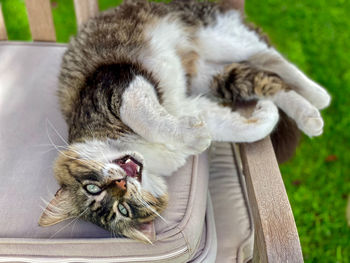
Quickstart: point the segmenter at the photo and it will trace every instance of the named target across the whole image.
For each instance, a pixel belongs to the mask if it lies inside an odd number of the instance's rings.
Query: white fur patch
[[[209,86],[213,77],[222,71],[225,65],[235,62],[243,61],[256,54],[266,51],[268,48],[266,44],[260,40],[258,35],[254,32],[249,30],[242,22],[241,16],[238,11],[233,10],[224,14],[218,14],[216,23],[207,27],[201,28],[198,33],[200,59],[198,63],[198,75],[193,79],[191,88],[192,94],[204,94],[209,92]]]
[[[237,112],[232,112],[230,108],[221,106],[215,103],[203,98],[198,106],[202,109],[202,115],[212,135],[213,141],[243,142],[253,142],[262,139],[272,132],[279,118],[277,107],[271,101],[263,100],[258,101],[256,108],[251,117],[248,119],[244,117]]]
[[[323,121],[319,112],[316,107],[312,105],[304,98],[292,90],[287,92],[281,91],[276,94],[273,99],[278,106],[289,116],[295,120],[298,126],[303,132],[309,136],[317,136],[323,133]]]
[[[238,11],[233,10],[224,14],[219,14],[217,17],[216,23],[207,27],[201,29],[198,34],[199,35],[201,55],[206,61],[220,63],[231,63],[246,60],[251,56],[268,48],[266,44],[259,40],[259,36],[254,32],[249,30],[242,22],[241,17]]]
[[[164,106],[170,114],[177,116],[181,110],[181,102],[185,99],[186,83],[185,73],[180,59],[176,52],[176,48],[190,45],[187,34],[184,30],[180,22],[171,16],[167,16],[147,26],[145,33],[145,37],[149,42],[149,46],[142,54],[139,59],[144,66],[151,71],[159,81],[159,87],[163,94]]]

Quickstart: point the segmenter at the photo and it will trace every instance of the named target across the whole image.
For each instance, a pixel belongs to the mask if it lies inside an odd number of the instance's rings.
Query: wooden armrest
[[[274,262],[278,263],[283,262],[303,262],[302,253],[299,238],[291,208],[280,172],[270,138],[268,137],[263,140],[249,144],[241,144],[240,148],[244,174],[245,173],[248,196],[254,220],[255,232],[254,253],[253,262]]]
[[[5,25],[3,16],[2,11],[2,7],[0,2],[0,40],[7,40],[7,33]]]

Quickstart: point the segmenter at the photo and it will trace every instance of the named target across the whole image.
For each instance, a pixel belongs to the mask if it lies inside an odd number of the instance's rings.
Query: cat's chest
[[[169,17],[163,17],[145,27],[144,33],[147,44],[140,54],[140,63],[155,76],[159,84],[160,93],[162,94],[162,104],[172,115],[177,115],[180,106],[185,99],[187,92],[188,82],[189,78],[197,73],[197,61],[199,57],[198,48],[196,40],[196,29],[184,26],[181,22],[173,19],[170,15]]]
[[[142,140],[135,140],[137,141],[130,142],[127,147],[129,147],[142,155],[144,159],[145,167],[147,169],[148,173],[161,175],[164,176],[169,176],[179,168],[185,164],[188,154],[183,151],[177,144],[176,148],[175,146],[159,144],[146,142]]]

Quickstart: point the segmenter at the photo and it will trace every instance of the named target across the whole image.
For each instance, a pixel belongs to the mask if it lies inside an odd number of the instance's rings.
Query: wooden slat
[[[242,0],[221,0],[221,2],[222,6],[226,9],[237,9],[241,11],[243,14],[244,10],[244,2],[246,1]]]
[[[96,0],[74,0],[75,14],[76,14],[77,22],[79,27],[86,22],[89,18],[94,16],[97,14],[98,14],[99,9],[98,8],[98,4]]]
[[[241,156],[246,180],[249,199],[253,214],[255,229],[255,253],[253,262],[274,262],[278,263],[283,262],[303,262],[301,247],[293,215],[284,185],[279,169],[270,138],[268,137],[263,140],[250,144],[241,144]]]
[[[1,2],[0,4],[0,40],[6,40],[8,39],[7,34],[6,28],[3,16]]]
[[[25,0],[26,5],[27,9],[31,33],[34,41],[44,41],[55,42],[56,40],[55,30],[52,15],[50,0]]]

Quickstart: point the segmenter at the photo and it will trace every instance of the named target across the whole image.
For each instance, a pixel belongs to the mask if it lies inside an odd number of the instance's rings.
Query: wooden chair
[[[254,253],[253,262],[303,262],[302,254],[298,235],[294,219],[280,172],[270,138],[269,137],[254,143],[240,145],[240,150],[251,209],[253,214],[255,229]],[[42,41],[55,42],[56,38],[49,0],[25,0],[28,14],[31,33],[34,41]],[[75,9],[78,25],[83,23],[91,16],[95,16],[98,12],[97,0],[74,0]],[[226,7],[239,9],[243,11],[244,0],[224,0]],[[0,40],[6,41],[7,37],[5,25],[0,6]],[[40,6],[40,10],[36,7]]]

